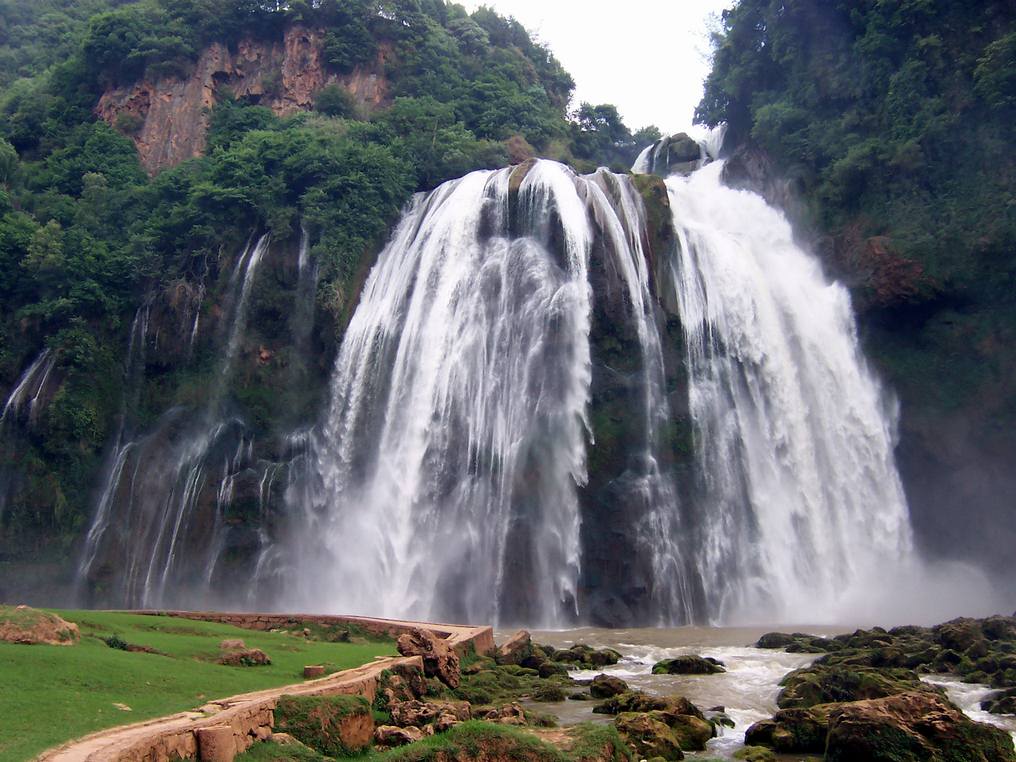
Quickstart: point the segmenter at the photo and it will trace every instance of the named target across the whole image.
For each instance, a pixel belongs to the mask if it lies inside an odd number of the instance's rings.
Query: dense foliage
[[[484,7],[472,13],[442,0],[140,0],[0,0],[0,388],[8,390],[46,346],[57,358],[42,411],[31,420],[0,424],[0,562],[9,547],[28,554],[45,548],[62,557],[87,520],[103,455],[123,413],[125,360],[133,317],[141,304],[167,305],[159,320],[192,304],[206,323],[222,311],[229,268],[252,231],[271,230],[276,244],[294,246],[303,228],[320,271],[316,307],[329,329],[319,348],[330,352],[352,305],[363,269],[410,194],[473,170],[543,154],[591,171],[598,163],[630,163],[639,141],[657,137],[654,127],[632,135],[613,107],[582,105],[574,118],[567,112],[574,83],[547,48],[533,41],[522,25]],[[264,106],[217,92],[204,156],[148,177],[130,136],[140,127],[126,114],[109,125],[95,118],[97,100],[109,88],[189,74],[204,49],[214,42],[235,48],[242,39],[276,43],[293,23],[323,30],[325,63],[336,77],[367,65],[385,77],[391,99],[367,113],[339,83],[317,92],[312,112],[281,118]],[[214,346],[176,353],[164,338],[135,406],[143,423],[174,404],[195,404],[215,367]],[[237,375],[230,394],[249,423],[265,431],[291,424],[318,397],[296,393],[292,377],[260,368]],[[277,339],[286,326],[293,284],[276,271],[257,287],[262,341]],[[326,359],[315,382],[323,388]]]
[[[724,18],[717,38],[714,64],[696,117],[709,124],[728,122],[730,143],[764,149],[783,178],[790,178],[805,206],[805,219],[831,242],[833,268],[853,282],[870,350],[903,397],[904,465],[911,459],[912,492],[926,502],[971,503],[989,513],[1008,488],[998,467],[1016,454],[1012,423],[1016,422],[1013,341],[1016,337],[1016,176],[1013,123],[1016,118],[1016,6],[1006,0],[905,0],[901,2],[828,0],[741,0]],[[943,545],[962,545],[961,529],[935,527]],[[1012,541],[1016,521],[998,533]]]

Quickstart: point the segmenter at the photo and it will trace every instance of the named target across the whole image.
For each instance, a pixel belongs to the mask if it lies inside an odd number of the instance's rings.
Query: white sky
[[[463,0],[470,11],[484,4],[507,16],[514,16],[538,39],[549,46],[576,82],[575,102],[614,103],[632,130],[654,123],[667,134],[690,128],[693,112],[700,99],[702,83],[709,70],[709,29],[721,11],[731,5],[731,0],[525,0]]]

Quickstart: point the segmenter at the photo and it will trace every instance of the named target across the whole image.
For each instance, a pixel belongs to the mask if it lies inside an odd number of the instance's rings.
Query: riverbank
[[[3,689],[0,693],[0,761],[21,762],[50,747],[97,730],[190,710],[217,698],[289,684],[302,679],[304,665],[321,665],[331,673],[367,664],[378,657],[396,655],[395,640],[350,628],[304,633],[303,627],[291,631],[255,632],[230,625],[137,614],[90,611],[58,611],[59,615],[78,626],[79,642],[68,647],[0,642],[0,672],[3,676]],[[256,651],[266,655],[271,662],[250,667],[218,663],[224,657],[223,642],[243,643],[235,649],[237,665]]]

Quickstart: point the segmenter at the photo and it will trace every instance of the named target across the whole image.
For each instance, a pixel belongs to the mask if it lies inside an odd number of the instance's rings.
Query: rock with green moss
[[[747,746],[736,751],[732,757],[743,762],[776,762],[776,756],[773,751],[764,747],[756,746]]]
[[[762,746],[771,748],[781,753],[822,753],[825,748],[828,729],[828,711],[837,705],[825,705],[804,709],[787,709],[777,712],[771,719],[758,722],[749,727],[745,734],[745,743],[752,746]]]
[[[561,702],[566,700],[567,696],[561,686],[551,683],[539,686],[533,693],[531,697],[533,701],[548,703]]]
[[[981,703],[981,709],[996,714],[1016,714],[1016,689],[1010,689],[997,694],[993,695]]]
[[[810,707],[821,704],[862,700],[889,696],[913,690],[935,690],[922,683],[915,671],[904,669],[882,669],[844,665],[815,664],[789,673],[781,682],[782,689],[776,702],[780,708]]]
[[[830,712],[825,762],[958,762],[1016,762],[1016,752],[1009,734],[998,728],[974,722],[941,696],[922,690],[888,697],[844,704]]]
[[[629,691],[622,694],[611,697],[596,705],[593,709],[593,713],[610,714],[614,715],[629,712],[640,712],[663,711],[676,715],[689,715],[705,719],[700,709],[683,696],[657,696],[638,691]]]
[[[648,712],[648,716],[667,725],[675,735],[682,750],[687,751],[701,751],[706,748],[706,744],[715,734],[715,728],[709,721],[690,714],[678,714],[672,711],[664,710]]]
[[[626,713],[619,714],[615,721],[615,726],[621,736],[640,758],[660,757],[666,760],[680,760],[684,758],[679,739],[667,724],[645,713]]]
[[[666,659],[656,663],[652,669],[652,674],[706,675],[722,673],[726,671],[722,662],[710,657],[703,657],[696,655],[683,655],[670,659]]]
[[[589,693],[592,698],[601,699],[607,698],[627,692],[629,689],[628,684],[620,678],[603,674],[595,676],[589,686]]]
[[[369,746],[374,734],[374,721],[370,704],[362,696],[295,696],[285,695],[279,698],[275,710],[275,727],[277,731],[291,735],[305,745],[327,756],[346,756],[360,752]]]

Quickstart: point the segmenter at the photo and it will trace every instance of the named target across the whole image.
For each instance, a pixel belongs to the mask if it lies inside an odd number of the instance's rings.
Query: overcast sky
[[[569,0],[465,0],[464,5],[471,10],[486,4],[504,15],[513,16],[541,41],[548,45],[576,81],[575,102],[615,103],[631,130],[654,123],[667,134],[690,127],[694,109],[701,97],[701,84],[709,69],[709,28],[720,12],[731,4],[731,0],[624,0],[620,2]]]

